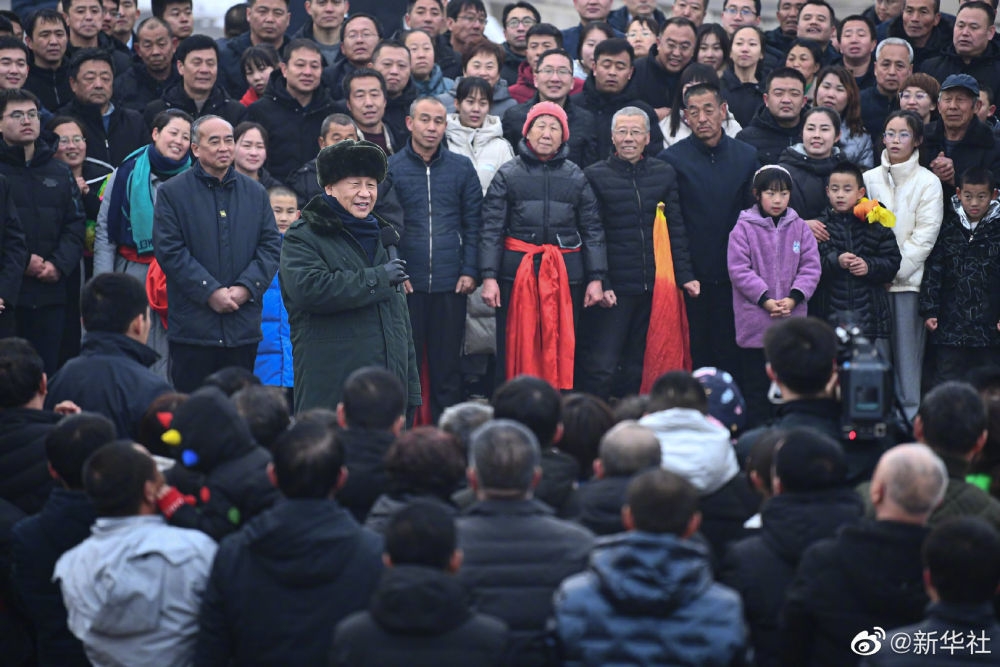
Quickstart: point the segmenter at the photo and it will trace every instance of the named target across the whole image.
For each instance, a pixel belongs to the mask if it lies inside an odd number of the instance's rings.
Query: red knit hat
[[[566,142],[570,135],[567,115],[563,108],[556,103],[545,101],[533,105],[529,111],[524,125],[522,129],[522,136],[526,137],[533,123],[539,116],[548,115],[555,117],[560,122],[562,129],[562,141]]]

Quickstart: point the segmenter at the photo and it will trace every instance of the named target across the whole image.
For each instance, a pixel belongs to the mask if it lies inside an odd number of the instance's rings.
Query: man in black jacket
[[[332,498],[347,478],[343,454],[333,432],[313,420],[295,425],[274,443],[274,463],[268,466],[268,474],[285,499],[248,522],[243,529],[221,542],[204,595],[194,665],[204,666],[251,662],[314,665],[326,664],[332,628],[348,615],[366,608],[382,570],[383,538],[362,527]]]
[[[117,40],[101,31],[105,10],[101,0],[60,0],[60,10],[67,23],[69,43],[67,49],[67,56],[71,61],[78,51],[86,49],[97,49],[106,53],[111,60],[114,74],[120,74],[128,68],[131,62],[131,57],[126,47]]]
[[[613,390],[618,397],[639,393],[652,306],[656,270],[653,248],[653,225],[659,203],[664,202],[676,281],[692,297],[697,297],[701,289],[691,266],[683,217],[679,203],[676,172],[673,167],[657,159],[644,157],[644,151],[649,142],[649,118],[640,108],[629,106],[615,112],[611,134],[616,154],[587,168],[585,173],[600,205],[605,233],[609,272],[604,284],[604,296],[598,308],[585,309],[581,314],[580,339],[578,343],[575,388],[608,400]]]
[[[525,426],[511,420],[499,419],[488,423],[473,433],[470,451],[469,479],[478,499],[457,521],[459,545],[466,560],[458,576],[477,603],[478,611],[495,616],[506,622],[511,630],[511,663],[529,667],[546,664],[545,636],[546,622],[552,614],[552,596],[563,579],[584,569],[594,541],[593,533],[577,525],[554,518],[549,508],[532,497],[541,476],[539,442]]]
[[[653,106],[660,120],[669,116],[676,86],[682,72],[688,64],[694,61],[696,54],[696,28],[693,22],[683,17],[670,18],[662,27],[656,43],[650,49],[648,55],[636,61],[632,84],[636,89],[638,97]]]
[[[0,232],[0,338],[16,335],[16,324],[13,316],[23,280],[24,267],[28,264],[29,257],[24,230],[15,206],[10,184],[5,177],[0,177]],[[7,318],[2,317],[6,312]]]
[[[455,575],[460,569],[463,554],[458,549],[454,519],[442,505],[424,501],[415,501],[397,512],[389,522],[383,559],[386,566],[368,611],[356,612],[337,626],[329,664],[338,667],[372,667],[407,664],[411,667],[489,667],[503,664],[507,638],[507,627],[496,618],[472,612],[465,600],[465,594]]]
[[[247,90],[247,83],[240,63],[243,52],[252,45],[269,44],[280,54],[287,44],[286,35],[290,21],[289,0],[250,0],[245,8],[249,31],[230,39],[220,39],[218,43],[219,65],[219,83],[227,92],[229,97],[239,100]]]
[[[351,12],[350,16],[342,23],[340,28],[341,46],[340,56],[336,62],[326,64],[322,74],[322,80],[334,100],[342,100],[345,96],[343,85],[344,78],[353,71],[370,66],[373,52],[383,33],[381,25],[375,17],[365,13]]]
[[[140,24],[134,40],[134,47],[140,62],[135,62],[124,72],[117,75],[114,82],[115,103],[142,113],[149,103],[160,98],[166,89],[181,79],[174,65],[174,55],[176,44],[166,23],[159,18],[149,17]]]
[[[149,369],[159,355],[145,345],[151,328],[145,286],[135,278],[125,273],[105,273],[95,277],[84,286],[80,301],[83,324],[87,332],[84,337],[80,356],[70,360],[51,380],[46,403],[49,408],[64,400],[71,400],[83,409],[104,415],[114,422],[119,438],[137,438],[140,422],[150,404],[159,396],[172,391],[172,387]]]
[[[951,74],[964,73],[973,76],[981,85],[989,87],[991,91],[1000,91],[1000,49],[994,39],[996,12],[990,3],[976,1],[962,4],[956,16],[953,34],[953,44],[939,56],[928,59],[921,65],[920,70],[933,76],[941,83]]]
[[[760,165],[777,164],[782,150],[802,141],[803,109],[806,103],[804,77],[796,70],[786,67],[782,67],[771,72],[767,79],[763,98],[764,104],[760,107],[748,126],[741,130],[736,138],[756,148]]]
[[[29,71],[25,87],[39,97],[42,108],[53,110],[59,109],[72,99],[68,76],[68,64],[66,56],[68,41],[68,27],[61,14],[52,9],[40,9],[31,14],[25,26],[25,43],[32,52],[29,61]]]

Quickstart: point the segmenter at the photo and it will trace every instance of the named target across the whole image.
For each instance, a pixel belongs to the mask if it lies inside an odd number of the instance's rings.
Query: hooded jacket
[[[502,78],[494,85],[493,92],[493,100],[490,106],[489,114],[494,116],[501,117],[510,108],[517,105],[518,101],[511,97],[507,83]],[[458,77],[455,81],[455,87],[436,97],[445,105],[447,113],[456,113],[456,107],[455,92],[462,77]]]
[[[901,264],[890,288],[890,292],[919,292],[924,271],[924,264],[932,249],[938,235],[943,213],[943,198],[940,182],[932,172],[920,165],[916,151],[905,163],[890,164],[888,154],[883,150],[880,166],[863,173],[868,198],[876,199],[897,217],[893,229],[901,254]],[[956,159],[956,173],[958,173],[958,163]]]
[[[777,164],[783,151],[801,142],[802,132],[804,121],[804,110],[795,125],[791,127],[785,127],[779,124],[766,105],[761,104],[748,125],[744,126],[735,138],[756,148],[758,153],[759,165]]]
[[[735,592],[713,581],[707,549],[701,543],[671,535],[633,531],[600,539],[595,546],[588,570],[564,580],[555,596],[556,626],[563,653],[563,665],[574,667],[579,665],[598,666],[611,664],[729,666],[740,656],[746,641],[739,597]]]
[[[514,157],[513,149],[503,136],[499,117],[492,115],[487,115],[481,128],[467,127],[461,124],[457,113],[448,114],[446,135],[449,150],[469,158],[475,167],[484,194],[500,166]]]
[[[419,95],[437,96],[445,93],[451,90],[455,87],[455,83],[453,79],[444,76],[439,64],[435,64],[430,73],[427,81],[420,81],[410,78],[416,87]]]
[[[294,665],[326,665],[332,629],[347,615],[365,608],[382,570],[383,538],[359,526],[335,501],[323,499],[286,499],[247,523],[243,529],[221,542],[204,597],[194,665],[207,667],[226,664],[255,665],[285,664]]]
[[[720,581],[738,592],[742,598],[757,666],[776,667],[781,664],[779,654],[778,621],[786,590],[794,576],[802,555],[808,547],[820,539],[832,537],[840,526],[857,523],[863,515],[863,505],[860,497],[851,487],[803,493],[783,493],[773,497],[765,503],[761,511],[762,527],[758,534],[731,544],[722,563]]]
[[[597,160],[597,129],[595,116],[588,110],[567,98],[566,102],[562,105],[567,117],[570,134],[568,142],[568,159],[583,170]],[[503,134],[515,151],[519,151],[520,143],[523,138],[522,130],[531,107],[541,100],[536,92],[528,101],[512,107],[503,114],[502,119]]]
[[[85,410],[102,414],[114,422],[120,438],[137,438],[140,422],[152,402],[161,395],[173,391],[172,386],[149,369],[159,356],[148,346],[120,333],[88,331],[83,338],[80,355],[70,360],[58,371],[49,384],[46,405],[48,410],[64,400],[71,400]]]
[[[639,424],[654,431],[660,443],[663,455],[662,466],[682,476],[695,486],[701,495],[708,495],[720,489],[740,472],[733,447],[730,442],[728,429],[696,410],[685,408],[672,408],[648,414],[640,419]]]
[[[762,306],[763,297],[777,300],[792,296],[795,291],[805,299],[797,302],[791,313],[791,317],[804,317],[807,313],[806,301],[811,298],[819,282],[821,269],[816,239],[808,225],[791,207],[787,209],[776,223],[771,217],[762,215],[758,204],[742,212],[736,226],[730,234],[727,263],[733,288],[733,301],[737,344],[744,348],[763,348],[764,333],[777,321]]]
[[[356,613],[346,619],[336,628],[329,664],[338,667],[376,667],[386,665],[406,665],[410,667],[487,667],[503,665],[507,636],[506,624],[492,617],[473,613],[464,601],[465,593],[455,576],[444,571],[413,565],[398,565],[384,571],[367,611]]]
[[[181,109],[196,119],[209,115],[218,115],[235,127],[247,117],[247,109],[237,100],[230,98],[221,86],[215,85],[204,102],[200,109],[184,90],[183,81],[178,81],[163,92],[159,99],[154,99],[144,109],[144,120],[148,128],[152,127],[153,121],[158,113],[168,109]]]
[[[829,175],[839,162],[843,161],[845,157],[839,147],[835,146],[830,157],[817,159],[807,155],[804,145],[800,142],[782,152],[778,163],[787,169],[791,175],[792,187],[789,205],[804,220],[813,220],[829,206],[829,199],[826,193],[826,186]]]

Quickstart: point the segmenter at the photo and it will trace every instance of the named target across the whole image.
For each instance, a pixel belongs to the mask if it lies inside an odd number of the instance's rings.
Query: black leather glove
[[[396,258],[383,265],[382,268],[385,272],[391,286],[397,286],[410,279],[406,272],[406,261],[400,258]]]

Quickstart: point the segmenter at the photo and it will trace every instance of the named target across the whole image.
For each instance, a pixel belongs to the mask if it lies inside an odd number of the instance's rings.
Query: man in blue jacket
[[[192,127],[192,151],[197,161],[193,167],[160,188],[154,210],[154,254],[166,278],[168,305],[168,336],[175,389],[189,393],[198,387],[206,376],[228,366],[239,366],[252,371],[261,334],[262,297],[278,268],[281,241],[267,192],[258,182],[235,172],[233,127],[221,117],[209,115],[198,119]]]
[[[389,159],[389,172],[404,212],[405,231],[400,242],[400,256],[406,260],[410,279],[404,283],[417,358],[422,361],[425,348],[430,387],[430,406],[435,423],[444,408],[462,401],[461,351],[466,311],[466,296],[477,287],[478,237],[481,221],[482,192],[471,160],[441,146],[446,127],[446,109],[438,99],[423,96],[414,101],[406,121],[411,137],[404,149]]]

